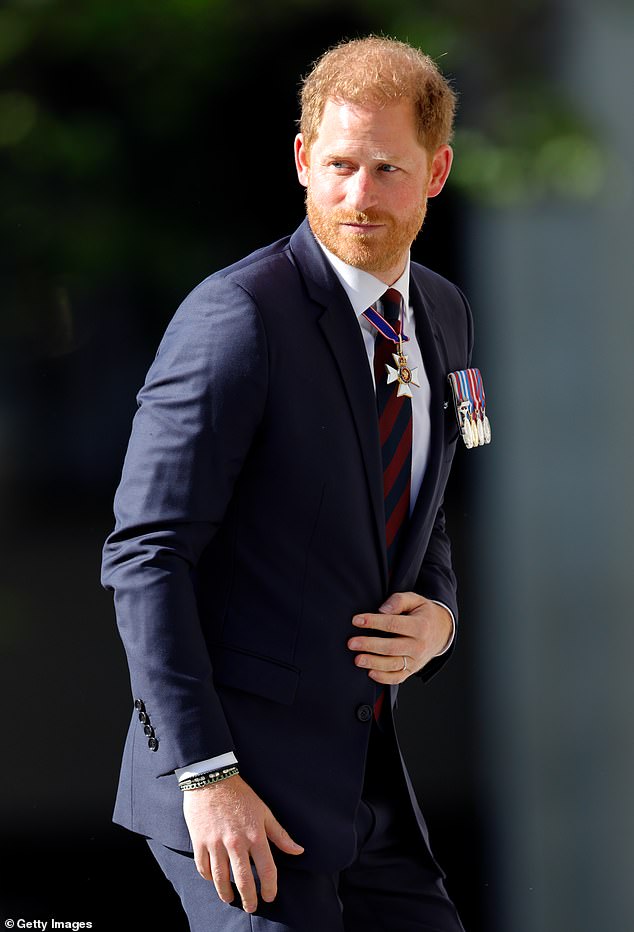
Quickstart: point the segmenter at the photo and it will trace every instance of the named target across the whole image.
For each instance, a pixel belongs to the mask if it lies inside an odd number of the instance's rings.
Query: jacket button
[[[140,711],[138,715],[138,718],[141,723],[145,725],[146,724],[150,722],[149,718],[145,712],[144,711]]]
[[[144,703],[141,699],[136,699],[134,703],[134,705],[135,709],[139,712],[145,712],[145,708]]]
[[[144,733],[146,737],[150,738],[154,737],[155,733],[154,728],[150,725],[146,724],[144,727]]]
[[[154,737],[150,737],[148,740],[148,748],[152,751],[157,751],[159,743],[157,739]]]
[[[362,722],[367,722],[372,719],[373,713],[372,706],[368,704],[362,704],[357,708],[356,713],[357,719]]]

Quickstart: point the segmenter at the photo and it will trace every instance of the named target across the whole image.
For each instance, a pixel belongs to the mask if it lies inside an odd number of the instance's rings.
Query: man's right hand
[[[252,859],[259,879],[262,899],[267,902],[273,901],[277,892],[277,870],[270,850],[269,839],[285,854],[300,855],[304,849],[294,842],[274,817],[270,810],[240,776],[236,775],[213,785],[184,792],[183,812],[192,841],[196,866],[202,877],[213,882],[221,900],[229,904],[234,898],[230,876],[231,870],[246,913],[253,913],[257,906],[257,894],[251,863]]]

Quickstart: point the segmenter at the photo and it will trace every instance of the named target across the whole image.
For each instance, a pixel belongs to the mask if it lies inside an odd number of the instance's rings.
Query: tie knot
[[[399,292],[394,289],[390,288],[382,295],[381,300],[383,315],[385,319],[393,325],[400,318],[401,302],[401,296]]]

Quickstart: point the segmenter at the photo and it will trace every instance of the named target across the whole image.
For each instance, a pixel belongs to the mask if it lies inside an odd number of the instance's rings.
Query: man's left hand
[[[413,592],[393,593],[375,614],[365,613],[354,616],[352,623],[357,627],[383,631],[390,637],[355,636],[348,641],[348,648],[359,653],[355,658],[355,665],[368,670],[369,677],[381,684],[400,684],[412,674],[417,672],[447,647],[453,628],[451,616],[446,608]]]

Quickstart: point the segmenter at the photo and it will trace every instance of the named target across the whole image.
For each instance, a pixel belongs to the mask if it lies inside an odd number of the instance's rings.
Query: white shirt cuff
[[[444,603],[437,600],[429,600],[446,609],[450,614],[452,622],[452,632],[444,648],[437,654],[434,656],[439,657],[446,653],[450,648],[454,641],[456,633],[456,624],[455,617],[451,609]]]
[[[175,773],[179,781],[192,778],[201,774],[211,772],[219,769],[237,764],[237,759],[232,751],[204,761],[193,763],[183,768],[176,769]]]

